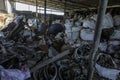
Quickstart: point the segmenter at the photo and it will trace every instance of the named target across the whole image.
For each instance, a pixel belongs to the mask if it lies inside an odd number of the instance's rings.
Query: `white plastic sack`
[[[72,31],[70,30],[65,30],[65,34],[67,35],[67,39],[70,40],[72,39]]]
[[[100,76],[114,80],[118,79],[117,78],[117,76],[120,72],[120,70],[112,69],[106,68],[101,66],[97,64],[96,63],[95,67],[97,71]]]
[[[111,35],[110,39],[120,39],[120,30],[114,30],[113,34]]]
[[[0,30],[0,37],[4,37],[3,31],[2,33]]]
[[[83,27],[94,29],[95,29],[96,23],[96,21],[92,19],[87,19],[83,20]]]
[[[60,20],[56,20],[55,22],[54,20],[54,25],[56,23],[60,23]]]
[[[107,42],[104,42],[99,44],[99,49],[102,51],[106,51],[107,47]]]
[[[37,26],[36,22],[37,24],[36,19],[32,18],[30,19],[28,19],[27,23],[29,24],[27,25],[37,28]]]
[[[116,49],[115,51],[115,48],[119,48],[120,42],[120,41],[109,41],[109,45],[108,50],[109,53],[115,53]]]
[[[72,36],[73,40],[78,39],[79,38],[79,34],[80,30],[81,27],[73,27],[72,30]]]
[[[80,21],[76,21],[75,23],[75,27],[76,25],[77,27],[81,25],[81,22]]]
[[[75,40],[79,38],[80,27],[72,27],[72,30],[66,30],[65,32],[67,36],[67,38],[71,40]]]
[[[80,35],[81,39],[86,40],[93,41],[94,37],[94,30],[86,29],[82,29],[80,33]]]
[[[103,23],[103,28],[109,28],[113,27],[113,19],[110,13],[107,13],[104,18]],[[90,18],[96,21],[97,21],[97,14],[96,14],[91,17]]]
[[[109,28],[113,27],[113,19],[110,13],[107,13],[105,16],[103,23],[103,27],[105,28]]]
[[[28,23],[29,26],[33,26],[33,19],[28,19],[27,23]]]
[[[120,41],[109,41],[109,45],[116,45],[114,46],[120,45]]]
[[[120,70],[107,68],[106,67],[102,67],[102,66],[96,63],[95,66],[96,69],[98,74],[101,76],[109,79],[116,80],[120,72]],[[116,63],[115,63],[110,55],[107,56],[112,59],[112,62],[116,68]],[[101,55],[104,55],[104,53],[99,53],[98,57],[97,55],[97,61]],[[105,55],[106,55],[106,54],[105,53]]]
[[[22,71],[17,69],[8,69],[0,68],[0,72],[1,80],[24,80],[28,78],[30,78],[30,72],[28,68],[26,71]]]
[[[66,29],[66,30],[70,30],[73,24],[74,23],[69,21],[71,20],[66,20],[65,24],[64,25]]]
[[[94,15],[90,17],[90,18],[96,21],[97,21],[97,14]]]
[[[116,26],[120,26],[120,15],[117,15],[113,17],[115,27]]]

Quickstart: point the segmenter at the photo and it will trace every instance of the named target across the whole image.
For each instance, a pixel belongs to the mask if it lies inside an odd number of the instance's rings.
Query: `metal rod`
[[[36,64],[36,67],[35,65],[32,69],[31,67],[31,72],[34,72],[39,69],[45,66],[58,60],[64,57],[69,54],[70,54],[70,50],[67,50],[55,56],[54,57],[44,61],[40,63]]]
[[[44,0],[44,23],[46,23],[46,0]]]
[[[95,71],[94,67],[95,69],[96,57],[97,53],[100,40],[102,29],[103,20],[105,15],[106,10],[108,2],[108,0],[99,0],[100,2],[99,3],[99,7],[97,20],[95,32],[94,39],[93,47],[92,52],[90,56],[90,65],[89,63],[90,67],[89,65],[90,68],[88,74],[89,78],[88,76],[89,79],[87,80],[92,80],[94,73],[94,69]]]

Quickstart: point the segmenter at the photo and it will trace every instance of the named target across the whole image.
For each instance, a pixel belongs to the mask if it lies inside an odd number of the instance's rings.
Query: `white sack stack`
[[[114,23],[115,26],[120,26],[120,15],[116,15],[113,17]]]

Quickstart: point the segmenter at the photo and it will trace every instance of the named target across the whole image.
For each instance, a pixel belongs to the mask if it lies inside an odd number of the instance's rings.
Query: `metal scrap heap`
[[[76,23],[79,27],[68,28],[69,29],[74,29],[72,30],[68,30],[67,31],[67,27],[71,27],[72,26],[68,19],[67,21],[66,19],[66,25],[65,23],[66,30],[60,26],[58,23],[49,28],[50,29],[55,27],[55,25],[59,25],[59,31],[56,30],[58,29],[52,29],[53,31],[54,33],[54,30],[58,32],[52,34],[52,33],[51,29],[48,36],[45,32],[44,35],[38,34],[40,33],[39,31],[35,29],[31,29],[24,20],[24,16],[18,16],[5,28],[1,31],[0,32],[0,73],[3,73],[1,74],[0,75],[2,80],[54,80],[87,80],[89,67],[89,61],[90,53],[92,49],[92,42],[89,40],[92,40],[91,37],[81,36],[89,33],[89,35],[93,35],[92,31],[95,29],[87,28],[80,28],[79,23],[80,25],[80,20]],[[110,39],[111,37],[106,39],[105,37],[101,37],[101,42],[99,46],[99,49],[95,66],[96,72],[95,70],[95,75],[93,79],[94,80],[100,79],[101,80],[111,80],[109,79],[115,80],[119,80],[120,78],[120,41],[112,40],[111,42]],[[78,32],[79,29],[81,34],[83,35],[76,34],[82,38],[81,40],[73,35],[76,35],[75,32]],[[83,25],[88,24],[85,20]],[[117,32],[115,29],[113,32]],[[75,37],[68,36],[70,35]]]

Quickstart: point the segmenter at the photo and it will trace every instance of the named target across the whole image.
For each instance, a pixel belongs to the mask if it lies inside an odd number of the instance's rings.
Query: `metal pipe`
[[[46,0],[44,0],[44,23],[46,23]]]
[[[42,68],[47,65],[56,61],[68,55],[69,53],[70,55],[70,50],[67,50],[55,56],[54,57],[44,61],[37,64],[33,67],[32,67],[30,71],[33,72],[37,71],[38,69]]]
[[[90,62],[89,66],[90,64],[89,68],[90,68],[88,73],[88,77],[89,79],[87,80],[92,80],[94,73],[94,69],[95,71],[94,67],[95,69],[96,57],[97,53],[100,40],[102,29],[103,20],[105,15],[106,10],[108,2],[108,0],[99,0],[100,2],[99,3],[99,7],[97,20],[95,32],[94,39],[93,47],[92,52],[90,55]]]
[[[37,29],[38,27],[38,1],[36,0],[36,19]]]

